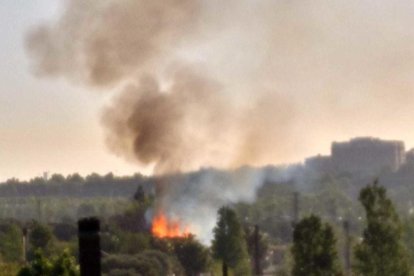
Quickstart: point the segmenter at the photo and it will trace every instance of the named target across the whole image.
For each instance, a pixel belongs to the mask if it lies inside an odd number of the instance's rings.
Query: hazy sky
[[[291,123],[289,139],[279,143],[277,137],[264,142],[282,148],[273,155],[266,156],[265,161],[275,163],[299,161],[307,156],[319,153],[329,153],[332,140],[345,140],[357,136],[375,136],[386,139],[400,139],[406,142],[407,149],[414,146],[413,120],[414,116],[413,90],[414,86],[414,59],[413,44],[414,9],[409,0],[387,1],[341,1],[306,1],[283,5],[287,1],[241,1],[244,5],[234,5],[239,1],[228,1],[228,7],[220,7],[221,0],[211,0],[211,11],[202,19],[210,23],[204,32],[178,51],[180,55],[195,60],[208,61],[208,70],[219,76],[225,76],[224,85],[242,93],[262,82],[264,87],[275,89],[292,101],[296,111],[289,115],[295,120]],[[67,174],[75,172],[86,174],[91,172],[125,174],[141,170],[139,166],[130,164],[110,153],[104,143],[104,135],[100,122],[100,113],[107,97],[104,93],[89,90],[83,85],[76,85],[64,78],[35,78],[30,70],[30,60],[24,48],[24,38],[30,28],[57,17],[61,13],[58,0],[3,0],[0,9],[0,31],[2,38],[0,45],[0,83],[0,181],[11,177],[28,178],[40,175],[45,171]],[[226,26],[225,31],[212,33],[211,29],[221,29]]]
[[[80,87],[75,87],[62,80],[34,78],[29,69],[29,61],[24,49],[24,36],[29,27],[42,21],[54,17],[59,9],[58,5],[59,1],[53,0],[3,0],[0,6],[0,32],[2,36],[0,44],[0,84],[0,181],[11,177],[28,178],[41,175],[45,171],[52,173],[57,172],[66,174],[76,172],[87,174],[91,172],[106,173],[111,171],[118,174],[131,173],[138,170],[109,153],[105,148],[98,118],[99,108],[102,104],[102,95],[86,92]]]

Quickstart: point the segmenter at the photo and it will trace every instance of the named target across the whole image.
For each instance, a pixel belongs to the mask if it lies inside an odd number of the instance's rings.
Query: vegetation
[[[65,176],[58,174],[54,174],[49,178],[38,177],[34,178],[29,181],[21,181],[17,179],[10,179],[0,185],[0,197],[8,198],[15,197],[42,197],[85,198],[108,197],[121,197],[130,198],[135,192],[138,185],[141,185],[147,192],[151,185],[149,178],[138,174],[128,177],[117,177],[110,173],[103,176],[93,173],[85,177],[76,174]]]
[[[4,221],[0,226],[0,251],[1,257],[4,262],[10,263],[14,263],[18,262],[22,260],[22,231],[19,226],[17,222],[13,221]]]
[[[228,207],[222,207],[218,212],[218,219],[217,224],[213,231],[214,233],[214,238],[212,244],[212,250],[214,259],[219,260],[232,269],[236,275],[250,275],[250,268],[248,260],[248,255],[245,234],[235,211]]]
[[[1,275],[4,276],[17,276],[21,268],[21,264],[17,263],[12,263],[9,262],[5,263],[0,263],[0,267]]]
[[[80,275],[78,266],[74,257],[70,255],[66,250],[60,255],[54,258],[46,258],[43,254],[41,250],[36,250],[35,254],[33,259],[28,266],[23,267],[18,273],[18,276],[76,276]]]
[[[345,242],[343,228],[343,220],[348,222],[351,239],[356,244],[352,260],[355,275],[384,275],[382,271],[393,271],[392,275],[410,275],[414,260],[414,202],[414,190],[408,183],[408,179],[414,179],[414,170],[405,168],[399,172],[386,172],[379,178],[384,180],[384,188],[377,184],[364,187],[371,180],[363,176],[340,173],[326,174],[309,170],[295,171],[295,178],[288,179],[279,177],[283,171],[272,167],[262,169],[264,173],[264,184],[258,188],[256,200],[249,202],[238,202],[219,210],[217,224],[212,234],[213,240],[210,247],[199,242],[196,235],[183,238],[160,239],[152,236],[147,216],[155,201],[151,184],[155,180],[141,176],[123,177],[91,175],[84,178],[76,174],[69,176],[54,175],[47,180],[36,179],[26,182],[11,180],[0,187],[0,267],[3,275],[15,275],[19,273],[50,273],[59,264],[72,263],[65,267],[77,267],[77,219],[86,216],[98,216],[101,221],[101,245],[104,253],[103,266],[105,275],[158,275],[163,272],[178,275],[196,275],[202,272],[210,272],[221,276],[223,260],[228,265],[230,275],[251,275],[256,257],[260,260],[260,266],[264,271],[284,275],[339,275],[342,262]],[[293,194],[299,191],[299,223],[293,228],[294,215]],[[28,229],[27,254],[28,266],[23,267],[23,229]],[[257,252],[255,246],[254,225],[260,228]],[[396,183],[391,189],[391,184],[395,179]],[[390,194],[384,191],[387,186]]]
[[[174,247],[174,252],[183,268],[187,276],[199,275],[201,273],[209,270],[210,261],[210,257],[209,252],[206,247],[196,240],[195,240],[193,236],[189,236],[188,238],[180,239],[176,240]]]
[[[320,218],[312,215],[301,220],[295,227],[293,237],[292,256],[293,254],[293,271],[292,275],[296,276],[307,275],[312,276],[335,275],[341,275],[339,265],[338,255],[336,249],[336,240],[332,228],[327,224],[322,224]]]
[[[391,201],[387,196],[386,190],[376,182],[362,190],[359,198],[366,212],[367,225],[364,230],[362,242],[357,245],[355,251],[355,269],[356,275],[370,275],[374,276],[387,275],[411,275],[411,271],[407,253],[402,243],[402,227],[397,214]]]
[[[31,228],[29,239],[31,247],[35,249],[40,249],[44,252],[48,251],[52,238],[52,233],[48,226],[40,224],[41,223],[35,222],[34,222]]]
[[[161,252],[157,251],[145,251],[141,253],[136,255],[112,255],[107,257],[103,259],[102,266],[103,272],[107,275],[145,275],[152,276],[165,275],[169,275],[172,271],[172,267],[168,259],[167,255]]]

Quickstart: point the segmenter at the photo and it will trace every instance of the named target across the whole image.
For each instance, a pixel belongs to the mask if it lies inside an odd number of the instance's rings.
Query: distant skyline
[[[199,38],[187,46],[179,49],[181,55],[193,60],[209,61],[208,69],[215,76],[226,76],[225,85],[234,90],[241,89],[243,94],[257,82],[264,82],[263,89],[275,89],[292,101],[296,112],[288,113],[290,135],[280,143],[276,135],[263,142],[280,149],[252,164],[272,163],[277,164],[299,162],[310,156],[329,153],[331,142],[348,140],[353,137],[370,136],[388,140],[404,140],[407,150],[414,147],[414,68],[414,5],[407,0],[373,2],[369,0],[343,2],[338,0],[326,5],[326,9],[313,10],[310,6],[303,7],[308,17],[298,19],[294,16],[304,11],[296,7],[289,11],[293,15],[286,28],[277,25],[268,32],[285,35],[267,55],[263,46],[267,40],[267,20],[254,16],[243,21],[237,21],[228,32],[213,36],[206,31],[207,42]],[[101,122],[102,107],[109,102],[110,94],[68,80],[64,77],[54,78],[40,78],[33,75],[24,43],[27,32],[39,24],[57,19],[62,12],[62,1],[52,0],[3,0],[0,10],[0,32],[3,36],[0,45],[0,161],[0,182],[13,177],[24,179],[40,176],[45,172],[66,174],[77,173],[85,175],[95,172],[102,174],[110,172],[119,175],[132,174],[136,172],[149,173],[150,169],[127,161],[108,150]],[[242,0],[241,8],[231,12],[237,20],[248,16],[252,5],[257,5],[253,13],[268,6],[273,7],[274,2],[265,0],[256,2]],[[211,16],[222,25],[228,15],[225,8],[222,12],[215,5],[221,1],[212,1]],[[330,12],[340,11],[337,6],[350,8],[340,16]],[[315,7],[325,6],[324,1],[318,0]],[[284,24],[286,18],[282,17],[276,24]],[[348,13],[355,14],[355,18],[347,19]],[[253,37],[244,36],[244,31]],[[300,27],[311,26],[309,30]],[[287,37],[294,42],[286,42]],[[297,27],[290,32],[292,25]],[[287,126],[281,126],[282,132]]]

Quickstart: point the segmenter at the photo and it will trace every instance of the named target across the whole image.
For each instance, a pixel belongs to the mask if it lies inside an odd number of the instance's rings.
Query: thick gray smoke
[[[100,1],[90,0],[67,0],[66,9],[59,21],[54,24],[39,26],[29,33],[26,40],[28,51],[36,61],[34,71],[41,75],[54,75],[72,78],[76,81],[80,80],[89,84],[101,86],[115,85],[124,80],[129,79],[143,68],[148,69],[156,59],[160,60],[164,57],[168,57],[169,53],[182,38],[182,34],[188,30],[188,26],[197,22],[196,13],[200,9],[198,1],[188,0],[123,0],[119,1],[109,0]]]
[[[285,155],[290,149],[285,146],[281,151],[273,142],[288,144],[294,108],[287,98],[274,90],[257,85],[247,94],[242,89],[234,90],[224,85],[222,79],[216,78],[210,69],[209,62],[182,57],[181,52],[202,40],[203,36],[217,31],[206,22],[210,3],[200,0],[136,1],[131,0],[113,1],[70,0],[62,17],[55,24],[41,25],[30,32],[27,38],[27,48],[34,60],[34,69],[38,74],[61,76],[112,91],[114,87],[121,90],[103,114],[103,122],[107,132],[108,145],[117,155],[144,165],[154,166],[156,174],[172,171],[197,169],[203,166],[234,167],[246,164],[266,164],[279,155]]]
[[[230,107],[226,105],[226,100],[220,92],[220,87],[213,82],[188,69],[183,68],[173,74],[172,81],[167,91],[162,91],[161,85],[155,77],[146,76],[138,80],[136,84],[130,84],[104,113],[103,123],[108,129],[108,144],[113,151],[123,155],[127,155],[130,160],[136,160],[143,164],[156,164],[156,173],[162,173],[179,170],[183,168],[191,168],[196,169],[201,165],[209,163],[210,159],[216,158],[216,150],[219,155],[220,143],[224,143],[221,132],[224,128],[230,131],[231,123],[227,122],[226,113]],[[213,134],[216,139],[211,139]]]
[[[186,171],[208,166],[232,168],[245,164],[256,165],[294,160],[325,141],[330,141],[363,134],[378,136],[396,129],[399,118],[412,118],[414,114],[412,103],[414,83],[412,76],[414,65],[414,6],[411,1],[335,0],[290,1],[278,0],[151,0],[67,0],[65,11],[57,22],[36,27],[27,36],[27,49],[33,59],[33,69],[38,75],[57,76],[116,93],[112,102],[104,109],[102,122],[107,134],[107,144],[114,153],[140,165],[153,166],[156,174],[178,171]],[[257,177],[245,177],[253,181],[240,181],[231,201],[248,198],[253,193]],[[180,209],[186,201],[201,200],[196,193],[181,193],[184,198],[178,199],[167,190],[162,201]],[[218,205],[230,202],[219,190],[212,189],[207,193],[212,202],[220,198]],[[211,185],[218,185],[207,179],[193,189],[202,194]],[[187,215],[195,218],[195,213]]]
[[[250,107],[236,107],[229,96],[224,93],[220,85],[190,67],[181,67],[171,74],[168,87],[163,90],[160,81],[151,76],[146,76],[140,79],[135,83],[130,83],[105,111],[103,121],[108,130],[108,144],[114,152],[131,160],[135,160],[142,164],[155,164],[155,170],[156,174],[184,170],[196,170],[204,166],[235,167],[255,159],[261,155],[264,151],[261,146],[265,137],[260,137],[268,133],[272,125],[266,124],[267,120],[260,120],[265,116],[272,116],[276,112],[283,114],[289,109],[289,105],[283,106],[283,101],[265,103],[261,104],[253,99]],[[288,121],[288,117],[278,115],[281,123]],[[279,120],[274,116],[275,124]],[[279,108],[274,112],[272,108]]]

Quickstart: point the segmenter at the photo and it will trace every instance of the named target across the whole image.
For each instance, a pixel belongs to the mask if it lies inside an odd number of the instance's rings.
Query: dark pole
[[[42,206],[42,203],[40,199],[37,199],[37,210],[38,220],[39,222],[43,222]]]
[[[254,232],[254,265],[255,275],[260,276],[258,275],[262,275],[260,263],[260,257],[259,238],[259,226],[257,225],[255,225]]]
[[[223,259],[222,266],[222,276],[228,276],[228,267],[225,259]],[[226,224],[224,229],[226,237],[229,233],[228,232],[228,225]],[[226,208],[223,210],[225,211],[224,218],[227,218],[228,216],[228,209]],[[225,255],[227,256],[228,254],[227,243],[225,243]]]
[[[294,192],[293,205],[293,225],[295,226],[299,220],[299,194],[298,192]]]
[[[227,265],[225,261],[223,261],[222,266],[222,275],[224,276],[228,276],[228,269]]]
[[[26,265],[27,261],[27,245],[28,229],[25,225],[22,230],[22,253],[23,261]]]
[[[345,220],[343,223],[343,226],[345,234],[345,245],[344,249],[345,269],[345,274],[346,276],[350,276],[351,274],[351,250],[350,245],[351,247],[350,240],[350,228],[349,221]]]
[[[79,259],[81,276],[101,276],[101,261],[100,238],[99,234],[100,228],[100,221],[96,218],[86,218],[78,221],[78,227],[79,249]]]

